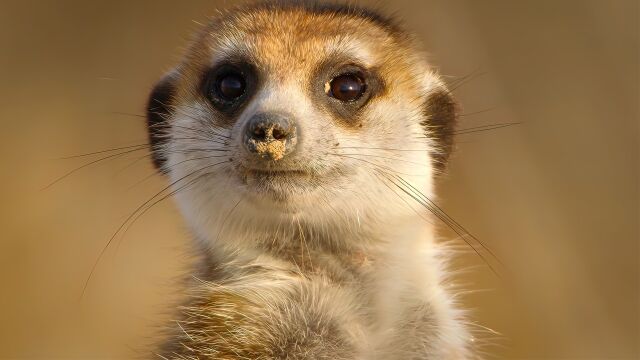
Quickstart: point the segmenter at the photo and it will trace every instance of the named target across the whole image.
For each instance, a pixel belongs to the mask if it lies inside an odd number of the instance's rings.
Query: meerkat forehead
[[[239,61],[251,63],[263,73],[275,79],[306,77],[320,66],[329,63],[333,65],[354,64],[367,68],[375,67],[405,83],[408,70],[422,64],[410,36],[399,28],[393,21],[369,11],[348,7],[300,3],[263,3],[230,10],[212,19],[195,41],[183,66],[195,74],[218,63]]]

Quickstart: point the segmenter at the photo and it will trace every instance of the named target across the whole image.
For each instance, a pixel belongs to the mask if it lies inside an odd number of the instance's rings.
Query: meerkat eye
[[[255,69],[249,64],[240,62],[236,64],[223,63],[210,69],[203,73],[201,80],[200,87],[201,94],[218,110],[230,114],[243,105],[256,88],[257,84],[257,79]]]
[[[327,94],[332,97],[344,102],[350,102],[359,99],[364,93],[366,89],[366,85],[362,77],[356,74],[343,74],[333,79],[325,85]]]
[[[221,75],[216,82],[216,90],[220,97],[227,101],[231,101],[236,99],[240,97],[245,93],[246,87],[246,82],[244,78],[240,73],[231,72]]]

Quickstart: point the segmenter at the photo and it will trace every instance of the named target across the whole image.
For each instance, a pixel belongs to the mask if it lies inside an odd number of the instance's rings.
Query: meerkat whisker
[[[140,144],[128,146],[112,148],[93,152],[76,155],[58,158],[57,160],[61,160],[72,159],[90,156],[102,154],[110,152],[123,150],[134,149],[148,149],[148,148],[150,144],[148,143],[143,143],[145,144]]]
[[[93,165],[103,162],[107,160],[114,159],[133,153],[144,150],[147,151],[147,147],[143,147],[139,148],[136,148],[109,155],[96,160],[94,160],[81,166],[77,167],[61,176],[56,179],[41,190],[46,190],[50,188],[65,179],[81,170]]]
[[[224,163],[222,162],[211,165],[208,165],[197,170],[191,172],[168,185],[147,200],[134,210],[116,230],[106,243],[101,250],[88,275],[83,286],[80,298],[83,298],[88,286],[99,263],[106,251],[117,236],[118,236],[131,220],[137,219],[137,214],[141,212],[146,212],[147,207],[151,202],[153,206],[159,202],[159,201],[153,203],[152,202],[161,195],[166,191],[176,186],[176,185],[197,173]],[[162,197],[160,201],[166,199],[176,194],[186,187],[182,187]],[[190,185],[196,182],[192,181],[187,184]],[[202,179],[199,175],[195,180]],[[203,174],[207,175],[208,173]]]

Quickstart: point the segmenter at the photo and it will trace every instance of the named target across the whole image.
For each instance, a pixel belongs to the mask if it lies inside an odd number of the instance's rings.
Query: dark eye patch
[[[331,112],[344,123],[353,126],[359,123],[359,116],[361,111],[372,98],[380,94],[383,89],[383,82],[374,69],[368,69],[353,62],[339,61],[327,61],[318,67],[314,76],[310,78],[311,95],[317,105]]]
[[[201,86],[201,91],[203,95],[216,109],[225,114],[231,116],[234,114],[246,104],[257,88],[257,77],[253,66],[247,63],[241,62],[225,62],[212,68],[204,73]]]

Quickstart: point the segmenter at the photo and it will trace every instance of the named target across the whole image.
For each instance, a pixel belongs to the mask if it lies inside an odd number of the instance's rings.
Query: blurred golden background
[[[463,298],[475,322],[502,334],[485,334],[488,359],[636,359],[640,357],[638,124],[639,120],[639,6],[636,0],[484,0],[403,0],[390,3],[362,1],[396,13],[423,41],[434,65],[453,82],[470,75],[454,92],[464,108],[460,128],[517,121],[519,126],[461,136],[448,174],[440,183],[442,208],[496,251],[509,270],[503,279],[496,278],[476,255],[465,256],[458,265],[470,269],[459,278],[469,292]],[[129,358],[141,355],[140,346],[151,341],[154,331],[168,317],[182,289],[178,281],[191,262],[187,232],[171,200],[154,207],[108,248],[81,300],[82,287],[105,243],[133,210],[163,187],[164,182],[139,151],[90,165],[45,189],[56,178],[101,156],[67,159],[63,157],[145,142],[144,105],[152,84],[177,61],[191,31],[218,8],[232,5],[235,1],[147,1],[3,0],[0,13],[0,160],[0,358]]]

